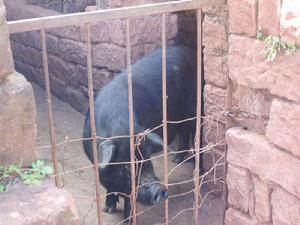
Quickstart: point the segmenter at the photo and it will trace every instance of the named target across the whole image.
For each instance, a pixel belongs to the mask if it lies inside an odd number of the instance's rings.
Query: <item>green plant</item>
[[[44,177],[49,176],[53,174],[53,170],[51,166],[44,165],[44,161],[40,160],[35,161],[37,162],[33,162],[29,168],[22,168],[21,165],[13,165],[1,166],[0,164],[0,192],[2,192],[6,190],[6,186],[10,183],[14,183],[20,180],[26,184],[39,184]]]
[[[265,46],[264,47],[266,54],[266,59],[269,61],[273,61],[276,57],[278,53],[278,52],[285,51],[283,52],[287,55],[290,55],[294,53],[296,49],[296,45],[293,43],[286,42],[281,39],[280,37],[271,35],[267,36],[266,36],[260,31],[258,31],[257,34],[256,38],[259,40],[263,41]]]

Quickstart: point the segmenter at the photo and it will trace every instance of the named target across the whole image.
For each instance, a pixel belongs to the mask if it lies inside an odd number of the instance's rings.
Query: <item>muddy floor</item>
[[[63,183],[63,188],[67,189],[74,197],[79,213],[82,225],[97,225],[97,220],[96,205],[94,200],[95,192],[95,186],[93,170],[90,163],[83,152],[81,141],[76,141],[71,143],[58,145],[59,168],[60,172],[70,172],[62,177]],[[53,111],[54,115],[55,137],[56,143],[64,143],[64,140],[81,138],[84,119],[84,116],[73,109],[72,107],[56,98],[52,96]],[[189,208],[192,208],[194,203],[193,188],[193,183],[187,183],[173,186],[169,190],[169,212],[170,224],[185,225],[189,225],[193,224],[193,211]],[[45,98],[45,91],[38,86],[33,84],[37,105],[38,143],[37,153],[39,158],[51,163],[51,155],[50,148],[45,146],[49,145],[49,139],[47,115],[47,110]],[[224,203],[219,196],[207,194],[214,191],[204,186],[201,190],[201,196],[206,199],[200,210],[200,219],[199,224],[204,225],[222,225],[222,215]],[[153,207],[144,207],[138,204],[138,225],[164,224],[164,204]],[[192,179],[192,174],[193,167],[192,163],[186,163],[174,171],[169,178],[169,183],[179,182]],[[102,213],[103,225],[110,225],[119,224],[123,217],[123,203],[121,200],[114,214],[110,214]],[[161,178],[163,171],[163,161],[159,159],[153,161],[156,172]],[[171,169],[176,165],[169,160],[169,169]],[[101,195],[105,194],[105,190],[101,187]],[[103,201],[101,206],[103,208]]]

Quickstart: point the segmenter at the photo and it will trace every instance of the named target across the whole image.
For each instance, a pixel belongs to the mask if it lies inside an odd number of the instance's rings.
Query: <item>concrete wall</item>
[[[68,27],[59,29],[51,29],[47,30],[47,46],[49,62],[49,69],[52,92],[62,100],[68,102],[77,110],[83,113],[87,112],[88,103],[86,56],[86,46],[85,41],[86,35],[85,28],[81,27]],[[111,21],[99,22],[91,26],[93,64],[94,86],[95,91],[102,87],[114,77],[116,73],[126,68],[125,25],[125,20],[115,20]],[[27,32],[11,35],[11,40],[14,59],[16,69],[22,73],[30,80],[44,86],[44,77],[42,71],[42,63],[40,39],[38,32]],[[161,42],[161,16],[149,16],[147,17],[139,17],[131,20],[132,63],[148,53],[159,47]],[[60,13],[56,11],[43,8],[37,5],[28,4],[25,0],[10,0],[6,2],[8,13],[8,20],[12,20],[53,15],[59,15]],[[167,16],[167,37],[170,44],[177,33],[177,16],[174,14]]]
[[[33,91],[31,86],[21,74],[17,73],[14,69],[9,38],[8,27],[6,21],[6,11],[2,0],[0,0],[0,79],[0,147],[0,165],[19,164],[22,160],[22,166],[29,166],[35,158],[36,136],[36,111]]]
[[[229,191],[229,208],[226,213],[226,225],[240,224],[247,225],[261,224],[268,225],[295,225],[300,223],[300,140],[299,136],[300,118],[300,49],[296,50],[295,55],[287,56],[281,53],[271,62],[267,61],[264,49],[264,43],[255,38],[258,28],[266,34],[280,35],[284,40],[300,43],[300,6],[298,2],[291,0],[228,0],[230,24],[229,29],[230,33],[229,40],[229,74],[236,86],[235,93],[238,109],[247,116],[234,122],[240,126],[229,129],[226,134],[226,141],[228,145],[228,156],[229,168],[227,176]]]

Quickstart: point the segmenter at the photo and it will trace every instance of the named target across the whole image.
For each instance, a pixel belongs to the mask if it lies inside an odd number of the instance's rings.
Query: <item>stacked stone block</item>
[[[15,71],[13,65],[11,49],[9,38],[8,27],[6,21],[6,10],[2,0],[0,0],[0,113],[0,165],[18,164],[22,163],[22,166],[29,166],[35,158],[36,132],[36,111],[34,97],[31,85],[26,80],[23,76]]]
[[[229,163],[227,178],[229,191],[228,201],[230,206],[226,213],[225,225],[251,224],[256,225],[295,225],[300,223],[300,161],[299,157],[300,147],[299,135],[300,95],[300,51],[296,50],[294,54],[289,56],[279,53],[273,62],[268,62],[265,55],[263,42],[255,39],[258,28],[267,35],[280,35],[282,39],[299,44],[300,18],[298,4],[294,1],[284,0],[280,1],[260,0],[228,0],[229,12],[229,74],[235,85],[235,94],[238,109],[247,115],[234,123],[239,126],[229,129],[226,134],[226,142],[228,146],[228,155],[227,159]]]
[[[228,73],[228,21],[228,11],[226,6],[221,7],[205,8],[203,10],[202,36],[203,40],[203,59],[204,79],[205,83],[203,95],[204,101],[204,116],[208,119],[204,119],[203,134],[203,140],[204,146],[208,144],[217,145],[213,149],[207,152],[204,157],[204,166],[207,171],[211,170],[213,166],[219,158],[224,156],[225,142],[224,143],[225,133],[225,121],[224,114],[225,110],[226,80]],[[194,49],[197,47],[197,27],[195,11],[187,11],[178,14],[178,21],[179,27],[178,42]],[[222,179],[223,167],[221,164],[225,161],[221,160],[216,170],[212,170],[211,176],[207,176],[209,180],[214,179]]]
[[[86,28],[76,26],[74,27],[69,27],[50,29],[46,31],[51,89],[53,93],[61,99],[69,103],[77,110],[83,113],[87,112],[88,106],[86,44]],[[113,20],[109,21],[98,22],[91,25],[91,33],[93,65],[94,87],[95,92],[101,88],[114,77],[117,73],[126,68],[126,49],[125,30],[126,32],[125,20]],[[39,32],[25,32],[12,35],[11,40],[16,69],[26,75],[28,79],[38,83],[39,85],[44,86],[44,76],[42,70],[42,63],[40,39]],[[136,61],[161,45],[161,16],[155,16],[139,17],[130,20],[131,30],[132,62]],[[56,11],[29,4],[26,0],[11,0],[6,2],[8,10],[8,19],[12,20],[53,15],[59,15],[60,13]],[[177,33],[177,16],[173,14],[167,16],[167,38],[170,44]]]

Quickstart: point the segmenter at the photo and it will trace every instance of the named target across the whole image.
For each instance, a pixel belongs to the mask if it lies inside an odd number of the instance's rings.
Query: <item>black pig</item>
[[[163,116],[162,111],[162,50],[157,50],[135,63],[132,67],[133,95],[134,119],[134,130],[136,134],[155,127],[161,124]],[[177,121],[195,116],[196,93],[196,57],[191,50],[184,47],[177,46],[167,47],[167,103],[168,111],[167,116],[169,121]],[[127,72],[124,71],[116,77],[98,93],[95,102],[95,112],[96,130],[97,136],[105,137],[109,137],[129,134],[128,94],[127,83]],[[117,192],[129,195],[131,192],[131,173],[129,164],[115,165],[106,165],[107,163],[118,162],[126,162],[130,161],[130,142],[129,138],[118,138],[107,140],[97,140],[98,161],[103,164],[99,166],[101,184],[107,189],[107,193]],[[160,182],[153,169],[152,161],[147,161],[138,165],[140,172],[139,180],[136,182],[141,186],[138,188],[137,201],[145,205],[151,205],[156,204],[166,199],[168,195],[167,190]],[[162,149],[162,129],[160,128],[154,132],[148,133],[140,144],[139,149],[136,153],[136,159],[149,159],[152,154]],[[192,121],[179,124],[168,124],[168,144],[172,141],[177,134],[179,134],[179,149],[189,149],[190,134],[194,132],[196,124]],[[111,213],[115,210],[119,195],[112,194],[107,196],[104,211]],[[85,122],[83,136],[85,139],[91,137],[89,115],[87,115]],[[93,162],[91,141],[83,141],[84,149],[89,159]],[[127,219],[130,215],[131,207],[129,198],[125,197],[124,212],[124,218]],[[180,153],[176,155],[175,162],[180,162],[184,159],[185,154]]]

